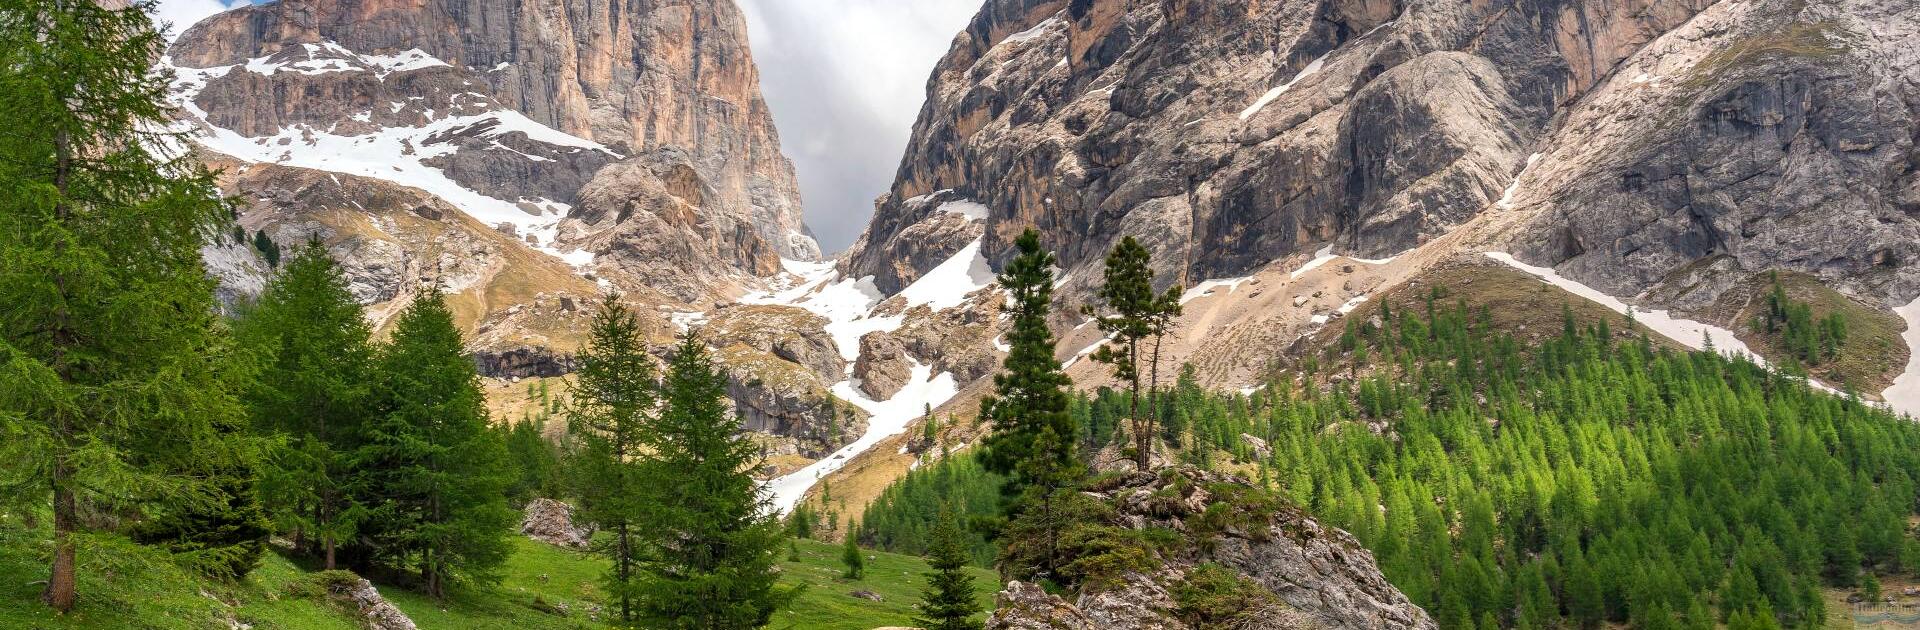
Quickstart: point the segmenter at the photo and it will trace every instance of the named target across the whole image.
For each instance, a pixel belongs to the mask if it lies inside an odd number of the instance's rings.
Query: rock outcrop
[[[912,362],[904,346],[888,331],[875,331],[862,336],[860,340],[860,354],[854,365],[853,376],[859,384],[860,390],[874,400],[884,401],[890,399],[904,387],[911,378]]]
[[[354,607],[363,625],[370,630],[417,630],[415,623],[401,610],[383,597],[369,580],[348,574],[349,579],[332,582],[328,586],[329,594]]]
[[[1130,570],[1108,579],[1081,585],[1071,598],[1061,598],[1026,582],[1013,581],[998,595],[999,604],[986,625],[991,630],[1063,629],[1108,630],[1181,630],[1192,627],[1172,590],[1206,567],[1223,567],[1260,594],[1251,600],[1268,603],[1239,612],[1228,627],[1274,629],[1334,628],[1343,630],[1436,629],[1434,621],[1383,578],[1368,551],[1347,532],[1324,526],[1300,509],[1283,504],[1244,523],[1202,526],[1190,518],[1208,512],[1216,503],[1246,500],[1230,494],[1250,490],[1245,480],[1184,467],[1129,473],[1094,487],[1089,495],[1115,508],[1112,524],[1128,528],[1170,528],[1187,538],[1179,549],[1157,559],[1159,567],[1150,571]],[[1238,505],[1215,513],[1247,509]]]
[[[591,530],[576,526],[573,519],[573,509],[571,505],[548,498],[536,498],[528,503],[524,509],[520,530],[522,534],[532,539],[554,545],[583,550],[588,547]]]

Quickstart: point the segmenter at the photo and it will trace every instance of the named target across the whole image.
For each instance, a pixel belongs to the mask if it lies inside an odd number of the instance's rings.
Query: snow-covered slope
[[[846,278],[831,264],[784,261],[788,276],[780,281],[782,289],[752,294],[739,300],[747,304],[778,304],[802,308],[828,320],[825,327],[845,360],[859,359],[861,337],[871,333],[897,331],[907,319],[906,312],[922,306],[935,312],[960,306],[970,294],[993,285],[994,277],[980,251],[980,240],[976,240],[888,300],[874,286],[872,277]],[[775,479],[769,483],[776,509],[786,511],[796,504],[820,479],[837,470],[885,438],[902,432],[928,408],[938,407],[952,398],[962,385],[951,372],[934,373],[933,367],[917,358],[910,358],[912,365],[906,386],[886,400],[875,400],[861,390],[849,364],[847,374],[831,388],[833,394],[870,414],[867,431],[852,443],[802,469]]]

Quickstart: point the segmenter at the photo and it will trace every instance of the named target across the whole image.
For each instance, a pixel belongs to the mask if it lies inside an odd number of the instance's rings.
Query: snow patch
[[[841,468],[858,455],[870,449],[883,439],[904,432],[907,426],[930,406],[936,408],[957,394],[958,386],[952,374],[947,372],[934,375],[930,366],[914,361],[909,383],[891,398],[885,401],[873,401],[847,380],[834,385],[831,390],[835,395],[854,404],[870,414],[867,431],[857,440],[804,468],[773,480],[767,484],[775,510],[783,513],[791,510],[818,480]]]
[[[940,211],[955,214],[965,217],[971,221],[982,221],[987,219],[989,210],[984,204],[970,200],[956,200],[943,203],[936,209]]]
[[[430,141],[435,136],[451,137],[479,128],[481,137],[493,139],[518,131],[534,141],[558,147],[601,151],[618,158],[623,157],[599,144],[547,127],[511,110],[501,109],[477,115],[448,117],[435,120],[413,127],[391,127],[363,135],[346,136],[302,125],[281,128],[271,136],[252,138],[204,122],[208,114],[193,101],[207,83],[240,68],[266,75],[285,70],[311,74],[338,71],[339,62],[355,65],[345,70],[373,71],[381,75],[447,64],[417,49],[394,55],[359,55],[332,42],[302,45],[309,59],[278,63],[262,57],[237,65],[206,68],[173,67],[171,57],[162,57],[161,65],[176,72],[170,89],[175,101],[203,124],[186,123],[180,129],[202,146],[248,163],[267,162],[373,178],[423,190],[447,202],[486,225],[509,228],[514,234],[533,237],[534,248],[580,268],[593,262],[592,253],[555,247],[559,223],[568,211],[566,204],[531,198],[507,200],[485,195],[455,182],[440,169],[426,165],[424,161],[456,152],[454,145]],[[370,121],[370,114],[354,117]],[[405,105],[392,103],[395,112]]]
[[[1768,365],[1766,361],[1737,338],[1733,332],[1724,328],[1687,319],[1671,316],[1667,310],[1646,310],[1633,307],[1613,297],[1573,280],[1563,277],[1554,269],[1528,265],[1503,252],[1484,252],[1486,256],[1537,277],[1572,294],[1582,297],[1623,315],[1631,308],[1636,322],[1688,348],[1696,350],[1704,349],[1709,339],[1717,351],[1730,357],[1745,357],[1762,366]],[[1816,387],[1827,388],[1814,382]]]
[[[1910,351],[1909,360],[1904,370],[1881,395],[1889,407],[1898,412],[1920,417],[1920,298],[1903,306],[1895,308],[1894,312],[1904,320],[1907,326],[1901,337]]]
[[[925,274],[898,294],[907,300],[907,310],[924,304],[937,311],[959,305],[964,302],[967,294],[990,285],[997,279],[981,252],[981,239],[976,239],[948,259]]]
[[[1198,298],[1213,294],[1215,290],[1224,287],[1229,295],[1235,291],[1239,285],[1251,280],[1254,276],[1244,276],[1235,278],[1213,279],[1206,280],[1190,288],[1182,294],[1179,302],[1183,305]]]
[[[1049,17],[1028,29],[1008,36],[1002,40],[1002,44],[1017,44],[1022,43],[1040,36],[1046,31],[1046,29],[1058,21],[1058,17]]]
[[[1293,280],[1298,278],[1308,272],[1338,257],[1332,253],[1332,246],[1328,245],[1317,251],[1314,258],[1309,261],[1299,268],[1291,272],[1288,280]]]
[[[1509,186],[1505,188],[1501,197],[1494,205],[1498,208],[1504,210],[1512,209],[1513,198],[1518,189],[1521,177],[1542,157],[1542,153],[1534,153],[1528,157],[1524,166],[1514,177]]]
[[[1239,119],[1243,121],[1258,113],[1266,106],[1287,92],[1299,81],[1320,71],[1326,58],[1334,51],[1329,51],[1311,62],[1288,82],[1272,88],[1265,93],[1254,103],[1239,113]]]

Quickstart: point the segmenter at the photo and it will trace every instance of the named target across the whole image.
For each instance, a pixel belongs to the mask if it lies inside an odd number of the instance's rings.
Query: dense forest
[[[1823,586],[1878,590],[1876,575],[1920,572],[1920,544],[1907,532],[1920,474],[1920,426],[1859,400],[1812,390],[1802,378],[1708,351],[1683,353],[1657,347],[1625,321],[1566,321],[1561,335],[1524,349],[1514,338],[1487,326],[1487,313],[1434,292],[1424,302],[1382,306],[1374,319],[1354,322],[1323,356],[1303,362],[1251,395],[1208,393],[1195,384],[1190,372],[1159,394],[1160,437],[1189,463],[1241,471],[1355,534],[1375,553],[1387,577],[1448,628],[1626,624],[1636,627],[1812,627],[1824,620]],[[999,482],[962,456],[914,473],[869,510],[860,535],[889,548],[913,549],[929,528],[929,495],[982,496]],[[1132,404],[1125,392],[1106,390],[1078,397],[1073,407],[1083,440],[1103,444]]]

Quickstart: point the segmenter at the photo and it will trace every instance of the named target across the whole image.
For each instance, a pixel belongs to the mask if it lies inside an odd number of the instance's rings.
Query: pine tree
[[[928,584],[917,607],[919,613],[914,622],[927,630],[977,630],[983,626],[972,618],[982,610],[975,596],[973,577],[965,571],[969,555],[965,546],[964,534],[957,516],[949,505],[943,504],[928,547],[927,559],[932,570],[927,574]]]
[[[862,580],[865,575],[865,563],[863,553],[857,543],[857,532],[850,527],[843,540],[841,559],[844,569],[841,577],[850,580]]]
[[[400,315],[391,342],[377,356],[377,398],[383,415],[370,423],[352,461],[357,469],[353,487],[359,499],[361,539],[370,541],[369,558],[390,567],[417,567],[425,593],[444,599],[453,580],[489,581],[512,549],[509,538],[515,514],[506,504],[505,492],[512,476],[499,465],[508,456],[499,435],[487,427],[487,412],[474,363],[464,355],[462,338],[438,283],[424,289]]]
[[[259,300],[238,322],[238,335],[263,360],[258,376],[245,397],[256,431],[279,438],[277,448],[262,471],[262,491],[269,513],[283,531],[293,532],[297,541],[318,540],[325,569],[335,568],[338,544],[352,536],[352,500],[345,488],[350,473],[348,459],[373,411],[371,395],[372,346],[362,307],[355,300],[340,267],[316,239],[297,249],[286,265],[269,280]]]
[[[1052,305],[1054,255],[1041,249],[1038,234],[1030,228],[1014,241],[1019,254],[1010,262],[997,280],[1008,294],[1013,328],[1007,335],[1010,348],[999,373],[994,376],[995,391],[982,402],[980,417],[994,423],[994,432],[984,439],[984,463],[990,471],[1012,476],[1007,491],[1017,497],[1027,485],[1059,486],[1072,478],[1075,464],[1074,440],[1077,430],[1069,410],[1071,380],[1063,373],[1055,356],[1055,341],[1048,323]]]
[[[1106,258],[1103,287],[1095,294],[1109,314],[1101,315],[1099,309],[1089,306],[1086,313],[1094,317],[1099,329],[1111,335],[1112,341],[1101,346],[1090,358],[1112,366],[1114,378],[1128,385],[1130,429],[1134,438],[1134,458],[1138,468],[1145,471],[1150,465],[1153,440],[1150,416],[1141,413],[1141,343],[1161,329],[1155,323],[1166,306],[1163,296],[1156,295],[1153,289],[1153,272],[1150,266],[1150,252],[1129,235],[1115,246]],[[1176,308],[1178,298],[1175,294],[1173,301]]]
[[[201,246],[226,231],[231,214],[210,173],[181,155],[168,155],[179,140],[167,134],[166,78],[150,71],[165,45],[141,5],[122,10],[82,0],[16,0],[0,11],[0,108],[8,117],[7,133],[0,134],[0,304],[0,462],[0,502],[38,504],[52,509],[51,565],[42,600],[59,612],[74,606],[81,512],[211,509],[230,496],[206,471],[245,456],[245,444],[220,428],[244,414],[234,395],[246,367],[230,359],[217,327],[212,287],[198,257]]]
[[[611,294],[604,299],[594,319],[588,345],[579,355],[579,368],[567,427],[578,445],[570,463],[583,519],[612,534],[611,541],[598,551],[614,564],[604,579],[608,595],[619,603],[620,620],[630,623],[634,620],[635,566],[642,551],[635,546],[634,532],[646,510],[636,502],[646,500],[644,465],[635,456],[643,450],[643,436],[656,411],[658,382],[635,316]]]
[[[730,415],[725,398],[725,379],[696,333],[688,332],[674,350],[661,391],[663,405],[658,416],[642,434],[642,451],[635,455],[645,484],[638,521],[648,525],[635,532],[636,546],[649,554],[639,565],[635,602],[637,622],[644,627],[695,630],[756,628],[766,624],[776,609],[797,596],[797,590],[775,588],[775,563],[787,533],[771,510],[760,483],[749,475],[760,462],[760,448],[741,433],[739,418]]]

